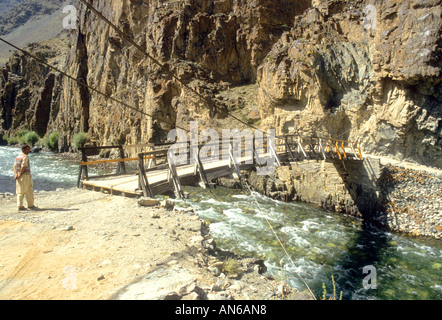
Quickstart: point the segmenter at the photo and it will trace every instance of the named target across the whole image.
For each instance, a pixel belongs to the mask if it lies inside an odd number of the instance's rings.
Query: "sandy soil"
[[[288,288],[289,294],[282,295],[281,283],[260,274],[251,259],[240,260],[241,271],[236,275],[226,277],[213,272],[213,267],[222,264],[222,257],[216,257],[201,245],[201,219],[191,211],[169,211],[161,207],[143,207],[136,204],[138,200],[78,189],[71,189],[61,191],[36,193],[36,204],[41,210],[35,211],[16,212],[15,196],[4,196],[0,198],[0,299],[162,299],[169,294],[169,298],[206,299],[272,299],[286,297],[297,299],[309,298]],[[179,278],[189,280],[188,284],[160,283],[170,279]],[[179,293],[175,298],[165,291],[173,289]],[[160,217],[153,219],[152,212]],[[195,283],[190,290],[189,283]]]

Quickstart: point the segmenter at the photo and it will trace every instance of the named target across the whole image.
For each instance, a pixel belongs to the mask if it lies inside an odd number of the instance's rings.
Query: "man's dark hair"
[[[29,145],[25,144],[26,145],[22,145],[21,150],[23,151],[27,148],[31,148]]]

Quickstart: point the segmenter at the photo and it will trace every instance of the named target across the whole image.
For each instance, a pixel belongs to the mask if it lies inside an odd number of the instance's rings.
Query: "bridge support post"
[[[281,166],[281,163],[275,149],[275,147],[272,143],[271,139],[268,139],[268,146],[270,149],[269,151],[270,155],[274,157],[278,166]]]
[[[170,162],[168,162],[169,171],[169,175],[168,179],[170,183],[171,181],[175,192],[175,195],[179,198],[184,198],[184,192],[182,189],[178,174],[176,170],[176,167],[174,163]]]
[[[239,179],[241,180],[241,175],[240,170],[238,164],[234,155],[232,143],[232,141],[231,140],[229,147],[229,153],[230,163],[229,165],[231,168],[233,164],[233,166],[235,171]]]
[[[117,172],[121,174],[125,174],[126,172],[125,168],[125,164],[124,159],[125,159],[124,150],[122,146],[120,146],[119,149],[120,155],[120,159],[124,160],[123,161],[118,163],[118,167]]]
[[[144,156],[143,154],[139,154],[139,160],[138,167],[139,171],[138,180],[139,187],[142,191],[144,196],[146,197],[150,197],[152,198],[154,196],[149,184],[144,166]]]
[[[308,158],[303,147],[301,141],[301,139],[298,135],[298,141],[297,139],[298,145],[298,154],[300,149],[301,150],[305,158],[308,159]]]
[[[323,139],[319,138],[319,149],[322,155],[324,160],[326,160],[326,156],[324,152],[324,150],[322,144],[322,140]]]
[[[205,189],[211,186],[210,185],[205,172],[204,169],[203,165],[200,158],[200,147],[199,149],[198,147],[197,152],[194,152],[195,168],[195,172],[194,170],[195,174],[197,169],[198,170],[202,185],[204,189]]]
[[[286,154],[288,154],[292,161],[296,161],[296,160],[292,151],[288,142],[288,136],[285,136],[285,144]]]
[[[87,156],[84,149],[80,149],[82,154],[82,158],[79,170],[79,174],[77,182],[77,187],[79,188],[82,183],[80,182],[82,181],[89,178],[88,175],[88,169],[86,165],[83,164],[87,162]]]

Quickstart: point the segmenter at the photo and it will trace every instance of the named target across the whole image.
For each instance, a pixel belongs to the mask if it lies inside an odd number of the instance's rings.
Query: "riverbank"
[[[414,236],[423,236],[438,239],[442,239],[442,206],[440,202],[442,195],[442,170],[403,162],[402,163],[383,157],[366,156],[363,163],[358,163],[334,161],[329,162],[312,160],[296,162],[276,168],[274,174],[270,176],[259,176],[253,171],[243,171],[243,180],[247,182],[252,189],[273,199],[284,201],[299,201],[316,205],[323,209],[354,216],[375,224],[384,230],[398,232]],[[219,178],[217,184],[229,187],[244,188],[238,179],[232,178]]]
[[[3,195],[0,199],[0,299],[150,299],[216,300],[233,299],[255,300],[278,299],[309,299],[308,295],[287,287],[264,271],[262,261],[250,258],[243,259],[236,257],[229,259],[230,253],[218,250],[205,225],[196,213],[191,210],[170,210],[158,205],[153,207],[139,206],[138,200],[78,189],[36,192],[36,203],[41,210],[17,213],[14,195]]]

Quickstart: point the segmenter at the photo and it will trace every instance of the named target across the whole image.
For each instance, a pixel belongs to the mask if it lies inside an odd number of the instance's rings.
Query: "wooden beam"
[[[233,163],[233,165],[234,169],[239,179],[241,180],[241,175],[239,167],[233,153],[233,147],[231,143],[230,142],[229,148],[230,168]]]
[[[184,198],[184,193],[182,189],[178,174],[177,175],[176,167],[172,162],[168,162],[169,168],[169,176],[173,186],[175,193],[175,195],[179,198]]]
[[[141,187],[144,196],[147,197],[152,197],[154,196],[149,184],[148,180],[144,167],[144,157],[140,155],[139,160],[138,166],[139,172],[139,187]]]
[[[204,168],[199,155],[200,151],[199,147],[197,150],[198,150],[197,153],[194,153],[195,165],[195,166],[198,170],[200,178],[204,188],[205,189],[209,187],[209,183],[207,177],[205,173]]]
[[[326,160],[326,156],[322,145],[322,139],[319,139],[319,149],[322,155],[324,160]]]
[[[81,162],[81,165],[84,166],[99,164],[108,163],[117,163],[121,162],[136,161],[140,159],[138,158],[121,158],[119,159],[113,159],[101,160]],[[153,159],[156,157],[152,156],[145,156],[144,159]]]
[[[299,136],[298,138],[298,153],[300,148],[300,150],[301,150],[305,158],[308,159],[308,158],[303,147],[302,146],[301,140]]]

